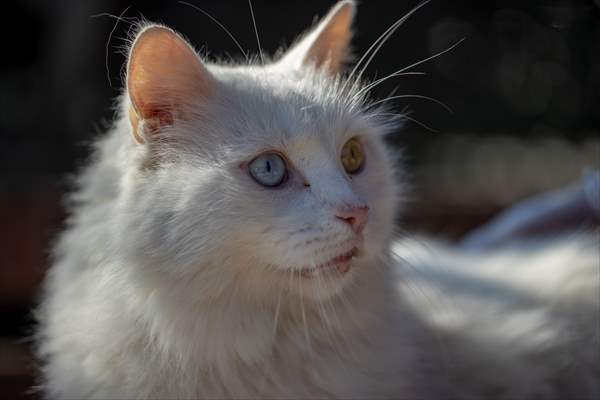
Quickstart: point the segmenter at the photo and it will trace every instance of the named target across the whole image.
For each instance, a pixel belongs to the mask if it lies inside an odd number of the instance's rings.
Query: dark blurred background
[[[364,76],[381,77],[446,48],[462,37],[467,39],[451,52],[415,68],[427,75],[398,77],[375,89],[374,96],[384,97],[396,89],[396,95],[431,96],[452,108],[453,114],[434,102],[414,97],[394,101],[396,110],[410,110],[410,117],[431,128],[409,121],[404,129],[390,137],[390,143],[404,150],[414,191],[402,221],[405,231],[430,233],[454,241],[519,200],[578,180],[584,167],[600,168],[600,0],[526,1],[433,1],[408,20],[381,50]],[[0,397],[17,399],[32,382],[32,362],[26,337],[31,325],[30,311],[46,267],[49,243],[65,216],[59,200],[67,187],[65,178],[86,161],[89,142],[108,127],[115,98],[121,91],[124,58],[122,54],[131,17],[163,22],[184,34],[211,59],[242,58],[232,40],[208,17],[177,1],[81,0],[42,1],[27,0],[3,4],[4,23],[0,25],[3,53],[0,69],[0,217],[2,221],[0,263]],[[253,0],[262,47],[271,54],[309,26],[316,15],[323,15],[335,1],[295,1]],[[360,3],[354,45],[358,56],[391,24],[417,4],[416,0],[364,0]],[[225,24],[245,49],[255,52],[257,48],[247,1],[188,0]],[[116,19],[125,9],[124,19],[115,28]]]

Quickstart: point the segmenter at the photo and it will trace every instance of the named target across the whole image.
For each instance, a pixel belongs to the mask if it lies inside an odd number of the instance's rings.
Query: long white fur
[[[580,247],[584,237],[570,237],[551,249],[540,248],[526,253],[463,255],[441,248],[428,252],[408,241],[391,244],[398,204],[403,193],[381,138],[388,130],[375,111],[366,111],[365,98],[322,70],[274,63],[265,66],[247,65],[237,66],[205,65],[220,85],[219,97],[207,108],[201,103],[192,121],[177,121],[164,133],[176,139],[156,149],[135,142],[127,116],[130,103],[126,92],[114,128],[97,143],[94,158],[80,176],[67,227],[55,246],[53,265],[48,274],[39,316],[38,351],[43,363],[41,388],[48,398],[419,398],[544,396],[558,399],[571,393],[598,396],[598,300],[598,249]],[[354,261],[350,272],[340,279],[306,281],[293,272],[306,265],[317,265],[352,248],[355,238],[350,229],[334,217],[339,204],[362,202],[370,207],[363,255]],[[310,189],[293,181],[289,189],[267,189],[258,185],[239,165],[262,151],[274,148],[286,154],[295,169],[291,178],[309,181]],[[366,147],[366,170],[350,179],[339,162],[340,147],[352,136],[359,136]],[[564,370],[577,374],[565,383]],[[487,296],[496,289],[503,299]],[[450,278],[434,274],[447,269]],[[481,280],[494,289],[481,289]],[[148,165],[153,156],[162,161]],[[508,296],[515,291],[526,298]]]

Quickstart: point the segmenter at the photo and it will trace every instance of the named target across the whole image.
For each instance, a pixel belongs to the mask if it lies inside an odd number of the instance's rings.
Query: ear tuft
[[[288,51],[280,60],[280,64],[289,68],[299,68],[305,65],[313,65],[319,68],[324,68],[331,74],[339,73],[349,56],[350,43],[352,36],[352,25],[356,9],[355,2],[351,0],[344,0],[337,3],[319,23],[316,27]]]
[[[127,89],[131,103],[131,107],[129,115],[133,130],[134,138],[139,142],[144,143],[143,134],[137,128],[144,125],[144,130],[154,130],[168,124],[172,124],[174,120],[184,115],[186,107],[198,99],[207,96],[212,87],[212,78],[191,46],[175,32],[163,26],[151,25],[140,32],[136,37],[131,48],[127,69]]]

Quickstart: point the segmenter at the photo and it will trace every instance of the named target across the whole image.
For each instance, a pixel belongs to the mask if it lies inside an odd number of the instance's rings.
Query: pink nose
[[[369,209],[368,206],[355,206],[336,213],[336,217],[341,220],[349,224],[355,233],[360,234],[363,230],[367,222],[368,218],[368,213]]]

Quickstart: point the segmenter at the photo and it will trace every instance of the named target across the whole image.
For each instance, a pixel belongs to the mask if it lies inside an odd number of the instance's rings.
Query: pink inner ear
[[[157,127],[167,124],[172,124],[175,117],[185,114],[185,106],[205,96],[210,92],[211,80],[208,71],[204,68],[195,52],[179,35],[167,28],[157,26],[153,26],[142,31],[138,36],[133,44],[129,59],[127,79],[127,86],[134,113],[132,125],[138,125],[137,119],[142,119]]]
[[[351,0],[342,0],[336,4],[311,32],[307,34],[282,56],[278,63],[282,68],[295,70],[305,65],[313,65],[324,69],[331,74],[338,74],[349,55],[349,47],[352,36],[352,24],[355,12],[355,3]]]
[[[317,66],[326,65],[332,72],[336,72],[340,69],[348,54],[348,49],[352,35],[351,28],[354,12],[354,7],[352,3],[346,3],[331,13],[333,13],[313,44],[307,54],[304,62],[314,62]]]

